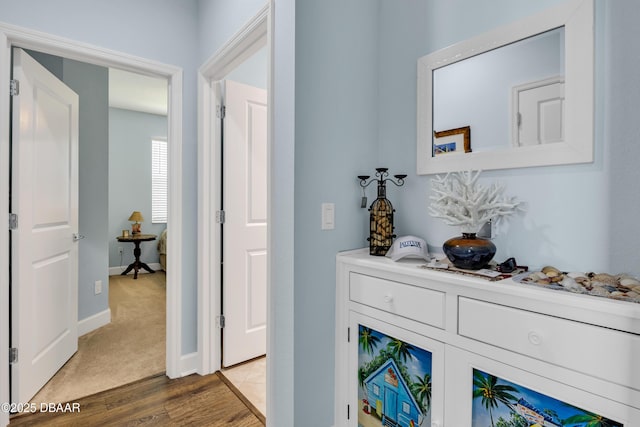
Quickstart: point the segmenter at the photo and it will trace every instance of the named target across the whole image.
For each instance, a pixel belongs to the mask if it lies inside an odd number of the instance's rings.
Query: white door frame
[[[272,97],[271,88],[272,53],[271,42],[272,9],[271,0],[204,64],[198,69],[198,201],[198,226],[200,239],[198,249],[198,348],[199,360],[198,373],[204,375],[221,370],[221,330],[216,325],[221,309],[221,296],[222,284],[220,278],[221,243],[220,226],[213,221],[221,205],[221,148],[219,120],[212,120],[216,110],[218,92],[215,82],[221,80],[240,64],[265,45],[269,48],[267,75],[268,153],[271,152]],[[267,175],[271,177],[270,154],[268,154]],[[267,380],[269,381],[270,364],[267,356]],[[271,291],[271,284],[267,281],[267,300]],[[270,335],[267,336],[267,355],[268,357]],[[267,307],[267,320],[271,316]],[[267,224],[271,223],[268,217]]]
[[[9,82],[11,74],[11,47],[20,47],[106,67],[113,67],[152,76],[166,78],[169,84],[168,138],[169,144],[169,176],[168,229],[178,231],[171,234],[171,244],[168,248],[167,258],[170,263],[167,273],[167,299],[166,374],[171,378],[182,376],[180,367],[182,312],[180,283],[182,276],[182,90],[182,69],[177,67],[114,51],[24,28],[0,23],[0,83],[0,114],[0,197],[0,313],[4,313],[0,319],[0,379],[0,402],[9,402],[9,362],[8,358],[9,336],[9,243],[8,216],[9,210],[10,130],[11,126]],[[7,413],[0,411],[0,427],[9,423],[9,417]]]

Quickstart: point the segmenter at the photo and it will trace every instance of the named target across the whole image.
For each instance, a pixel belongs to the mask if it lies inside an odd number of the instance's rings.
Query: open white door
[[[227,367],[266,354],[267,261],[267,95],[265,90],[226,80],[224,95],[226,103],[223,131],[223,207],[225,214],[223,238],[223,313],[226,319],[223,331],[223,366]]]
[[[13,79],[18,81],[19,93],[13,97],[12,136],[12,212],[18,215],[18,225],[11,233],[11,262],[12,268],[11,301],[12,307],[11,346],[18,349],[18,360],[11,365],[11,398],[14,403],[28,402],[35,394],[77,350],[78,246],[78,108],[78,96],[21,49],[14,49]]]

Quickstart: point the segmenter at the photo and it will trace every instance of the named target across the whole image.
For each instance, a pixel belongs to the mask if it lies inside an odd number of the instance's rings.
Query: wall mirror
[[[592,162],[593,158],[594,110],[594,0],[570,0],[561,5],[430,54],[418,59],[417,152],[417,174],[429,174],[472,169],[497,169]]]

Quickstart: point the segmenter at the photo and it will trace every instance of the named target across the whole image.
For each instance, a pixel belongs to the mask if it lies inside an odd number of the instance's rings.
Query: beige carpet
[[[166,307],[166,275],[160,271],[153,274],[139,274],[138,279],[134,280],[133,275],[123,276],[111,276],[109,280],[109,298],[112,320],[110,324],[89,333],[79,338],[78,351],[39,392],[31,401],[36,402],[66,402],[138,380],[165,371]]]

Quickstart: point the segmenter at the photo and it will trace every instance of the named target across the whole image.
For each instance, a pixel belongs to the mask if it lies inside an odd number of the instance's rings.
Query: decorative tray
[[[605,273],[592,273],[564,272],[560,271],[554,267],[548,266],[539,271],[527,272],[511,277],[515,282],[532,285],[545,288],[614,299],[619,300],[640,303],[640,280],[632,276],[625,274],[612,275]]]
[[[527,267],[521,267],[517,266],[514,270],[508,273],[503,273],[499,271],[494,263],[491,263],[481,270],[466,270],[455,267],[449,260],[445,258],[438,260],[434,259],[427,264],[420,265],[419,268],[435,270],[455,274],[480,278],[489,281],[498,281],[510,278],[526,271],[527,271]]]

